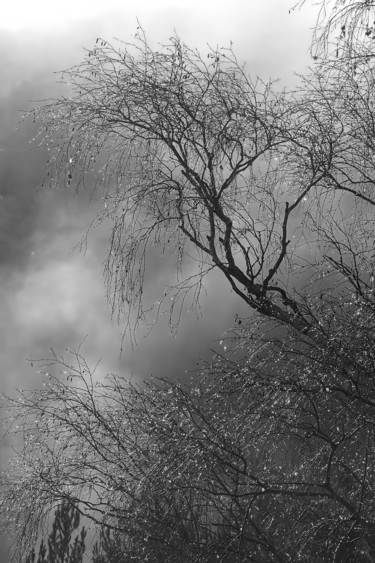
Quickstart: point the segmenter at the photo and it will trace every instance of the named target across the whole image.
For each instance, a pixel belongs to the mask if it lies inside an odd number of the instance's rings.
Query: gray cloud
[[[225,6],[212,2],[195,2],[188,8],[172,2],[157,9],[141,2],[131,10],[127,8],[109,11],[101,16],[62,23],[52,30],[24,30],[18,33],[2,32],[0,39],[1,66],[0,105],[0,343],[1,391],[11,393],[16,386],[37,387],[41,379],[25,359],[45,357],[52,345],[59,353],[66,347],[75,348],[87,337],[82,351],[92,364],[102,357],[101,374],[108,370],[141,377],[151,375],[183,378],[186,370],[194,369],[198,358],[209,358],[211,349],[242,308],[223,280],[212,275],[207,282],[207,297],[203,298],[202,318],[198,319],[191,313],[185,313],[180,332],[175,336],[169,335],[167,320],[163,318],[146,340],[140,335],[138,346],[133,350],[125,340],[123,355],[120,359],[121,327],[112,321],[106,302],[102,271],[108,233],[105,228],[92,231],[86,255],[72,250],[84,233],[95,213],[95,200],[88,206],[88,194],[74,195],[66,191],[36,190],[43,177],[44,153],[32,150],[30,142],[37,132],[32,122],[20,124],[21,112],[32,107],[32,101],[59,94],[58,76],[52,73],[79,62],[83,55],[83,47],[91,48],[97,36],[127,39],[135,30],[138,16],[152,42],[167,42],[174,28],[186,42],[199,48],[228,44],[231,39],[238,57],[248,61],[249,72],[292,80],[292,70],[302,70],[308,59],[310,14],[287,15],[289,5],[276,0],[266,4],[274,8],[265,9],[260,2],[239,0]],[[0,450],[1,466],[5,466],[9,450],[6,441]],[[0,552],[0,561],[6,562],[7,556]]]

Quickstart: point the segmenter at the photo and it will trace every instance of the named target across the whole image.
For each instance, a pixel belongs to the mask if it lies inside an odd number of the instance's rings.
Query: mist
[[[92,194],[89,189],[77,194],[67,189],[38,188],[44,177],[45,150],[36,148],[37,126],[30,120],[23,121],[22,116],[41,100],[59,96],[62,91],[57,72],[80,62],[86,49],[91,49],[97,37],[131,40],[139,19],[151,44],[166,43],[174,31],[189,45],[198,48],[228,46],[231,40],[238,59],[246,61],[249,74],[278,79],[289,88],[297,80],[293,72],[303,72],[309,62],[310,29],[314,22],[313,9],[288,14],[292,2],[275,0],[260,5],[256,0],[231,2],[230,6],[210,2],[192,2],[185,6],[178,2],[138,2],[131,7],[122,2],[93,3],[75,11],[75,3],[65,4],[51,14],[44,3],[33,3],[33,11],[28,12],[27,3],[22,18],[10,7],[0,23],[0,210],[0,337],[1,393],[14,394],[17,387],[36,388],[42,379],[28,360],[49,357],[51,347],[58,353],[79,347],[90,365],[101,360],[99,373],[115,372],[127,377],[143,378],[151,375],[178,378],[196,367],[198,360],[210,357],[224,331],[232,326],[236,314],[248,314],[223,279],[210,275],[201,301],[202,313],[199,318],[192,313],[182,317],[180,329],[176,334],[170,334],[167,318],[162,318],[146,339],[141,330],[134,348],[123,335],[123,327],[113,319],[105,298],[103,264],[108,244],[109,225],[98,226],[90,231],[87,248],[82,252],[77,247],[87,231],[101,201],[100,194]],[[11,452],[9,441],[4,439],[0,448],[0,468],[5,469]],[[0,556],[1,562],[9,561],[4,542]],[[149,279],[157,280],[157,271],[148,270]],[[23,13],[22,6],[17,3],[18,14]]]

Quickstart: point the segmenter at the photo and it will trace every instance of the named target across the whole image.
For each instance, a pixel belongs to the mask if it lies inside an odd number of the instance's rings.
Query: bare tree
[[[133,44],[98,42],[82,64],[64,73],[73,90],[72,95],[50,103],[33,112],[42,122],[41,139],[50,149],[49,173],[53,180],[79,185],[92,182],[103,191],[103,218],[114,220],[106,269],[109,299],[119,314],[134,314],[134,325],[146,316],[145,304],[147,261],[157,252],[176,258],[176,282],[172,291],[171,323],[177,322],[189,292],[197,303],[206,273],[215,268],[225,276],[231,289],[249,306],[250,320],[239,324],[228,344],[228,351],[194,379],[191,388],[165,381],[135,386],[112,375],[99,384],[79,353],[73,366],[56,356],[51,361],[62,373],[46,374],[46,389],[32,393],[24,392],[14,405],[14,423],[25,439],[2,499],[8,526],[16,525],[18,554],[29,548],[52,505],[66,500],[109,534],[113,533],[125,560],[182,561],[250,561],[343,560],[373,561],[374,496],[373,492],[374,444],[373,328],[374,310],[374,82],[371,64],[354,73],[345,61],[318,65],[294,93],[280,92],[275,85],[251,81],[230,50],[208,51],[204,57],[175,38],[157,51],[151,50],[141,28]],[[162,298],[153,305],[159,312]]]
[[[232,290],[254,310],[310,336],[320,330],[299,292],[300,276],[290,276],[310,260],[310,279],[316,281],[322,274],[322,250],[332,245],[346,246],[337,236],[332,244],[330,231],[356,229],[363,213],[371,213],[374,201],[366,189],[373,181],[373,99],[372,74],[358,89],[358,82],[341,73],[339,84],[326,69],[318,68],[298,92],[288,94],[260,81],[252,82],[230,50],[209,51],[205,57],[175,38],[155,52],[148,44],[140,28],[133,44],[112,45],[100,40],[82,64],[63,74],[73,90],[72,95],[43,106],[33,113],[42,121],[41,140],[50,148],[49,177],[78,185],[92,181],[104,191],[103,216],[114,221],[105,271],[108,284],[108,296],[114,310],[136,325],[145,315],[144,301],[147,260],[156,252],[176,258],[176,283],[153,304],[157,314],[168,294],[172,325],[178,319],[188,293],[196,304],[206,275],[212,269],[220,270],[227,279]],[[356,205],[357,215],[343,214],[340,202],[345,200],[345,205]],[[97,160],[101,163],[101,171],[91,170]],[[308,246],[316,257],[306,257]]]
[[[106,269],[109,299],[118,311],[135,310],[137,322],[144,314],[143,297],[146,260],[150,247],[176,257],[176,273],[180,276],[183,263],[189,253],[199,263],[191,277],[185,275],[174,286],[175,296],[183,301],[187,292],[192,291],[198,297],[205,274],[213,268],[219,269],[228,280],[233,291],[258,312],[307,331],[311,325],[291,290],[280,283],[286,261],[292,255],[288,229],[293,215],[322,177],[322,170],[309,168],[302,179],[297,179],[286,155],[290,149],[286,131],[292,136],[291,107],[284,93],[277,93],[270,84],[251,81],[230,50],[209,51],[206,59],[174,38],[159,51],[152,51],[140,29],[134,45],[120,44],[115,47],[101,40],[81,65],[66,72],[65,78],[73,88],[73,96],[59,100],[36,111],[43,124],[42,131],[43,140],[51,150],[50,173],[66,182],[83,183],[93,163],[99,156],[105,160],[96,182],[105,192],[105,214],[114,221]]]
[[[321,315],[330,345],[307,342],[261,318],[243,321],[227,339],[233,354],[221,356],[194,376],[189,386],[167,381],[150,381],[138,386],[112,375],[98,382],[82,357],[74,353],[72,363],[53,356],[45,376],[44,389],[25,393],[10,403],[10,422],[23,437],[23,448],[11,472],[1,500],[7,526],[16,530],[16,557],[33,542],[52,505],[67,501],[108,536],[114,534],[115,561],[294,561],[299,560],[372,561],[375,551],[373,528],[375,518],[374,475],[374,419],[375,413],[373,307],[360,298],[350,303],[336,296],[325,300]]]
[[[368,60],[373,58],[373,41],[375,37],[375,3],[370,0],[319,0],[315,5],[319,6],[318,16],[313,35],[312,48],[314,59],[325,59],[329,56],[351,59],[353,65],[359,64],[363,58]],[[306,4],[308,0],[300,0],[292,7],[291,11],[301,7]]]

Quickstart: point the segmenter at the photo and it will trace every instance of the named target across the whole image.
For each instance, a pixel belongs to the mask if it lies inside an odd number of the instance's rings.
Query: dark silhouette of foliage
[[[30,552],[26,558],[25,563],[82,563],[85,550],[85,542],[86,532],[84,527],[82,527],[80,533],[76,535],[72,544],[72,536],[78,530],[80,522],[80,514],[76,507],[65,501],[56,509],[53,522],[52,529],[48,537],[47,545],[42,538],[39,548],[38,556],[34,548]]]

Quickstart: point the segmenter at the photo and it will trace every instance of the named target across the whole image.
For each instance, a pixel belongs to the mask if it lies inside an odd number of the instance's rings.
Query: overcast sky
[[[87,193],[74,197],[71,193],[36,189],[43,176],[44,153],[32,150],[32,139],[36,132],[32,123],[20,123],[22,112],[32,107],[33,101],[56,95],[60,91],[55,72],[81,61],[85,48],[91,48],[97,37],[128,39],[135,33],[137,16],[152,43],[166,42],[174,30],[192,47],[228,45],[231,40],[238,58],[246,60],[250,74],[276,78],[289,85],[295,81],[293,71],[303,72],[309,62],[308,50],[314,18],[312,9],[288,13],[294,0],[232,0],[226,3],[215,0],[135,0],[86,0],[42,1],[19,0],[3,3],[0,20],[0,199],[0,391],[11,393],[16,386],[33,387],[39,385],[39,377],[27,362],[28,358],[47,357],[51,346],[59,352],[76,347],[86,338],[82,351],[93,363],[102,358],[102,370],[143,377],[151,374],[181,377],[186,369],[192,369],[200,357],[207,356],[225,329],[229,328],[240,306],[221,279],[211,278],[206,297],[203,301],[203,318],[185,317],[177,336],[170,336],[163,322],[132,351],[125,341],[124,354],[120,359],[121,327],[113,323],[106,303],[102,271],[108,233],[105,228],[93,230],[85,256],[74,248],[86,231],[95,212],[95,202],[90,204]],[[9,450],[4,440],[0,460],[4,468]],[[0,554],[1,563],[6,563],[8,556]]]

